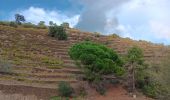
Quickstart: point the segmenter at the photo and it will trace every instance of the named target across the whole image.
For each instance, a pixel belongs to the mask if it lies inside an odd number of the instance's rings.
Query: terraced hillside
[[[127,49],[133,45],[137,45],[143,48],[145,55],[146,59],[154,59],[156,57],[162,58],[167,50],[164,46],[151,44],[152,43],[134,41],[117,37],[105,36],[96,36],[93,34],[72,29],[67,29],[68,37],[68,41],[60,41],[48,36],[48,32],[47,29],[39,29],[25,28],[19,27],[21,28],[16,28],[5,26],[0,26],[0,57],[2,61],[4,60],[11,64],[11,68],[9,68],[7,73],[0,73],[0,84],[2,85],[19,86],[25,88],[31,87],[47,89],[53,89],[53,92],[57,87],[58,82],[62,81],[66,81],[70,83],[74,86],[77,82],[81,82],[77,78],[81,72],[75,65],[73,60],[71,60],[68,54],[68,51],[71,46],[76,43],[85,40],[91,40],[97,42],[102,43],[114,49],[121,54],[125,54]],[[55,95],[55,93],[50,93],[51,96]],[[43,91],[38,91],[41,92]]]

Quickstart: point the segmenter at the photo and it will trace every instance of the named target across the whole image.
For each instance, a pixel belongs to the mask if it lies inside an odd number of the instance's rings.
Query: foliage
[[[16,23],[20,25],[22,23],[20,22],[25,22],[25,17],[24,16],[19,14],[15,14],[15,19]]]
[[[133,92],[135,92],[136,88],[137,85],[138,88],[142,88],[146,85],[144,84],[148,84],[148,79],[146,71],[147,66],[144,62],[144,58],[143,54],[142,49],[141,49],[138,47],[135,46],[131,48],[128,50],[127,59],[126,59],[127,61],[128,69],[127,73],[128,71],[128,76],[129,76],[128,78],[129,84],[132,84],[132,88],[131,86]]]
[[[54,23],[53,21],[49,21],[49,25],[51,26],[55,24]]]
[[[42,59],[42,63],[46,65],[48,65],[48,67],[46,68],[55,69],[61,68],[61,67],[63,63],[61,60],[55,58],[49,57],[43,57]]]
[[[37,28],[45,29],[46,28],[45,21],[40,21],[38,24]]]
[[[159,64],[156,62],[155,62],[157,58],[154,58],[156,59],[152,62],[151,63],[150,67],[149,65],[150,69],[149,67],[148,71],[150,78],[150,84],[153,85],[154,85],[154,89],[151,90],[154,90],[155,93],[153,93],[157,95],[151,95],[152,92],[151,92],[147,90],[148,88],[149,87],[145,87],[143,90],[146,95],[157,98],[158,99],[165,100],[169,100],[170,98],[170,84],[169,86],[170,80],[170,72],[169,74],[170,68],[170,64],[169,66],[170,60],[170,55],[168,54],[162,59],[160,59]]]
[[[6,21],[0,21],[0,25],[9,26],[10,24],[10,22]]]
[[[73,91],[73,89],[68,82],[60,82],[58,86],[58,91],[60,95],[66,97],[70,97],[72,95]]]
[[[11,27],[13,27],[17,28],[17,24],[15,22],[11,21],[10,24]]]
[[[23,23],[22,26],[26,28],[36,28],[36,25],[35,25],[30,22],[26,23]]]
[[[60,25],[65,28],[69,28],[70,27],[69,24],[70,23],[64,22]]]
[[[102,35],[100,33],[96,32],[93,33],[95,37],[100,37]]]
[[[59,40],[67,40],[67,35],[64,28],[65,27],[54,25],[50,26],[49,27],[49,34],[51,37],[55,37]]]
[[[143,93],[148,96],[150,97],[154,97],[152,98],[156,97],[157,93],[157,88],[155,88],[159,85],[151,83],[147,85],[143,85],[145,86],[142,88]]]
[[[143,54],[141,49],[138,47],[133,47],[129,49],[127,57],[128,58],[128,62],[130,67],[129,74],[132,75],[131,79],[127,79],[130,80],[131,80],[133,85],[133,89],[135,89],[135,85],[138,89],[141,89],[144,94],[150,97],[156,98],[160,99],[165,97],[165,96],[163,97],[163,95],[167,94],[167,90],[165,88],[166,84],[164,87],[161,83],[163,82],[157,80],[157,78],[159,74],[160,73],[152,74],[153,72],[153,70],[149,69],[147,65],[144,62]],[[157,77],[153,76],[156,75],[157,75]],[[164,73],[164,71],[161,72]],[[161,77],[164,78],[164,76]]]
[[[69,54],[71,58],[77,61],[79,61],[83,64],[82,68],[84,72],[87,79],[88,80],[92,82],[96,81],[100,81],[102,79],[102,75],[112,74],[113,73],[118,76],[122,75],[124,72],[123,68],[121,67],[123,64],[122,60],[120,58],[117,53],[103,45],[94,43],[89,41],[85,41],[85,42],[78,43],[72,46],[73,47],[69,50]]]
[[[119,38],[120,36],[115,33],[110,36],[114,38]]]

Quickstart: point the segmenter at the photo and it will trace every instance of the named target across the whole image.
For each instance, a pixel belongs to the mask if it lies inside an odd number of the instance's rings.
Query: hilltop
[[[136,41],[126,38],[122,38],[116,35],[105,36],[87,32],[81,32],[80,30],[72,29],[67,29],[68,40],[64,41],[64,40],[60,41],[52,37],[48,37],[48,31],[49,30],[45,29],[25,28],[21,27],[16,28],[7,26],[0,26],[0,58],[10,63],[11,68],[7,69],[11,72],[11,74],[5,73],[0,73],[0,86],[2,91],[8,93],[22,93],[22,92],[26,95],[36,95],[47,100],[49,96],[54,96],[58,93],[54,90],[57,88],[57,84],[61,81],[65,81],[71,83],[72,86],[75,87],[80,83],[79,77],[82,73],[76,65],[74,61],[69,57],[68,52],[69,48],[74,44],[86,40],[90,40],[99,43],[103,44],[111,48],[117,52],[121,55],[125,55],[130,47],[136,45],[142,48],[144,52],[145,60],[150,64],[154,63],[159,65],[159,59],[163,59],[169,52],[169,48],[165,46],[144,41]],[[123,88],[121,87],[117,88],[124,91],[123,93],[126,93]]]

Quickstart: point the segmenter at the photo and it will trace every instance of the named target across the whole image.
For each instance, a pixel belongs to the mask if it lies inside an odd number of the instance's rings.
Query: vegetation
[[[58,26],[54,24],[55,25],[49,26],[49,36],[57,38],[59,40],[67,40],[67,35],[65,30],[63,26]]]
[[[37,28],[45,29],[46,27],[45,22],[44,21],[40,21],[38,24]]]
[[[71,96],[73,92],[73,88],[71,87],[69,83],[65,82],[60,82],[58,86],[58,91],[60,95],[60,96],[69,97]]]
[[[100,33],[96,32],[93,33],[95,37],[100,37],[102,35]]]
[[[0,21],[0,25],[9,26],[10,24],[10,22],[8,21]]]
[[[60,25],[66,29],[70,27],[69,24],[70,23],[65,22]]]
[[[140,76],[136,74],[141,74],[144,68],[146,68],[144,65],[144,63],[143,54],[141,49],[137,47],[133,47],[129,49],[127,57],[128,59],[128,63],[129,67],[128,65],[128,70],[130,77],[131,80],[132,78],[132,89],[133,93],[136,89],[135,85],[136,87],[136,82],[140,80],[139,77]]]
[[[120,38],[120,36],[115,33],[111,34],[113,35],[109,35],[113,38]]]
[[[63,68],[61,67],[63,63],[62,61],[52,57],[42,57],[41,60],[42,58],[42,63],[46,65],[47,67],[47,68],[54,69]],[[49,66],[47,66],[47,65],[48,65]]]
[[[19,14],[15,14],[15,20],[18,25],[21,25],[21,22],[25,22],[26,21],[24,16]]]
[[[169,74],[170,68],[170,64],[169,66],[170,60],[170,55],[168,54],[167,56],[162,59],[161,59],[159,64],[155,64],[155,62],[151,62],[151,64],[148,71],[150,78],[150,82],[149,86],[145,86],[145,89],[144,87],[143,92],[147,95],[158,99],[165,100],[169,100],[170,98],[170,84],[169,86],[170,80],[170,72]]]
[[[150,69],[147,64],[144,63],[144,59],[142,51],[143,50],[138,47],[133,47],[129,49],[127,57],[128,64],[128,69],[127,71],[128,75],[129,87],[131,87],[133,93],[135,93],[136,89],[139,89],[146,95],[153,98],[164,99],[168,99],[166,98],[170,95],[167,95],[168,91],[169,90],[164,88],[166,87],[167,89],[168,85],[168,78],[165,78],[165,73],[167,74],[165,70],[160,70],[160,73],[155,73],[152,69],[153,63]],[[163,66],[161,66],[160,69],[163,69]],[[164,64],[164,68],[168,68],[165,66]],[[132,86],[129,85],[132,84]],[[162,63],[165,64],[167,63]]]
[[[16,29],[17,25],[15,22],[11,21],[9,25],[12,27],[15,27]]]
[[[97,44],[89,41],[85,41],[85,42],[78,43],[73,46],[72,47],[69,52],[70,57],[75,60],[78,61],[79,61],[84,65],[82,66],[81,66],[85,74],[87,80],[91,82],[98,81],[102,80],[102,76],[105,75],[109,74],[113,74],[113,73],[118,76],[122,75],[124,72],[124,70],[122,66],[123,64],[122,60],[120,58],[117,53],[103,45]]]
[[[23,23],[22,26],[26,28],[36,28],[37,26],[36,25],[31,23],[32,22],[27,22],[29,23]]]

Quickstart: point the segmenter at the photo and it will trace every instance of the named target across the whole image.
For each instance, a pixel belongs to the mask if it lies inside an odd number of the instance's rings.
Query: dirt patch
[[[56,89],[47,89],[47,88],[36,88],[36,87],[30,87],[30,86],[18,86],[16,85],[16,86],[10,86],[10,85],[0,85],[0,90],[1,92],[0,92],[0,97],[4,97],[4,98],[7,98],[8,97],[8,99],[5,99],[5,100],[14,100],[14,98],[19,98],[15,100],[49,100],[50,97],[55,96],[57,95],[57,90]],[[0,100],[4,100],[4,99],[2,99],[0,98]],[[28,99],[28,98],[32,98],[32,99]],[[11,98],[11,97],[14,97],[14,98]],[[24,99],[25,97],[26,99]],[[11,98],[11,99],[10,98]],[[23,98],[23,99],[22,99]]]
[[[135,98],[131,98],[133,97],[128,94],[130,93],[126,93],[128,92],[120,85],[118,85],[112,86],[114,85],[110,85],[107,87],[107,91],[105,95],[103,96],[98,94],[98,93],[94,91],[92,92],[91,90],[91,96],[90,94],[87,98],[87,100],[153,100],[151,99],[146,97],[141,94],[139,94],[138,93],[137,98],[133,99]]]

